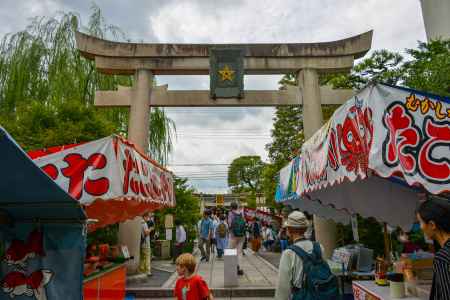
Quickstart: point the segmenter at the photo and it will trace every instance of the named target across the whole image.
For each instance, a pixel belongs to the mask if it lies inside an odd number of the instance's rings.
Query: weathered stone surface
[[[218,47],[243,48],[245,74],[284,74],[297,71],[306,68],[316,69],[320,72],[337,72],[349,70],[353,65],[354,59],[362,57],[371,47],[372,31],[359,35],[338,41],[321,43],[273,44],[154,44],[114,42],[100,39],[77,32],[76,34],[77,46],[84,57],[95,60],[97,69],[105,74],[134,74],[135,70],[142,69],[149,69],[156,75],[209,75],[209,50]]]
[[[224,107],[243,106],[274,106],[301,105],[303,101],[302,94],[296,86],[287,86],[287,90],[263,91],[245,91],[245,97],[241,99],[225,99],[219,98],[214,100],[210,98],[209,91],[203,90],[185,91],[179,90],[173,91],[167,90],[167,86],[158,86],[152,90],[150,104],[150,106],[161,107],[203,107],[220,106]],[[120,87],[118,91],[97,91],[95,98],[95,105],[101,107],[129,107],[134,93],[133,89]],[[325,105],[332,104],[342,104],[355,94],[352,90],[344,89],[333,89],[327,86],[320,87],[321,103]]]
[[[101,39],[78,32],[76,32],[76,40],[78,48],[84,56],[90,59],[96,56],[123,57],[157,57],[161,58],[166,57],[209,57],[209,52],[211,48],[224,48],[228,47],[233,48],[243,48],[245,57],[328,57],[345,56],[350,55],[360,59],[370,48],[372,39],[373,31],[368,32],[348,38],[336,41],[317,43],[297,43],[275,44],[270,43],[264,44],[183,44],[143,43],[133,43],[115,42]]]
[[[96,66],[99,71],[106,74],[112,74],[132,75],[137,69],[150,69],[154,75],[209,75],[209,59],[200,57],[149,58],[140,58],[108,57],[96,56],[95,59]],[[328,57],[287,57],[283,58],[277,57],[244,57],[244,64],[245,74],[251,75],[280,74],[292,73],[305,68],[311,68],[316,69],[322,73],[327,73],[348,71],[353,65],[354,57],[347,55],[348,56]]]

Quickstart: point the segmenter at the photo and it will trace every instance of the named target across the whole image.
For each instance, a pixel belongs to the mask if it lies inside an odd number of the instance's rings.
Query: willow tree
[[[128,109],[120,108],[96,108],[93,104],[96,90],[109,90],[116,89],[118,85],[132,86],[133,76],[107,76],[97,72],[94,63],[81,57],[75,45],[75,31],[80,30],[101,38],[126,40],[125,35],[117,27],[106,24],[98,7],[94,6],[87,26],[82,26],[76,13],[64,13],[55,18],[43,17],[33,19],[25,30],[4,36],[0,45],[0,122],[26,150],[97,139],[115,133],[126,137],[128,122]],[[149,125],[152,129],[150,133],[148,151],[153,158],[164,164],[172,148],[172,135],[175,130],[174,122],[167,118],[163,109],[152,109]]]

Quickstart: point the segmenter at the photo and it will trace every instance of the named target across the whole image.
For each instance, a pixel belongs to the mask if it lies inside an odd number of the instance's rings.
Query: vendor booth
[[[139,151],[130,143],[118,136],[112,136],[88,143],[68,145],[30,152],[28,156],[1,127],[0,136],[0,148],[3,174],[0,183],[0,225],[2,229],[0,233],[1,281],[0,299],[86,299],[123,299],[125,295],[126,271],[125,262],[129,255],[127,248],[120,245],[112,247],[106,244],[93,246],[86,258],[86,231],[91,232],[103,227],[130,219],[149,211],[175,205],[172,174]]]
[[[415,208],[419,201],[418,191],[425,191],[432,194],[444,194],[450,191],[450,113],[450,100],[407,89],[379,84],[368,86],[339,108],[328,122],[310,139],[303,144],[300,157],[291,162],[289,166],[280,172],[280,188],[276,198],[282,201],[294,200],[301,196],[314,200],[320,200],[322,205],[368,217],[374,217],[380,221],[409,230],[415,219]],[[298,163],[298,169],[292,166]]]
[[[379,84],[370,84],[339,108],[328,122],[307,141],[303,144],[300,155],[280,172],[280,180],[277,196],[278,200],[287,202],[321,216],[337,220],[356,213],[364,217],[374,217],[380,222],[409,231],[416,219],[415,210],[421,199],[423,193],[440,195],[447,199],[450,186],[450,99],[436,96],[409,89]],[[355,295],[370,295],[369,285],[354,283]],[[389,299],[378,295],[387,294],[377,290],[375,299]],[[412,265],[421,263],[412,261]]]
[[[61,187],[82,204],[89,218],[99,220],[88,227],[90,231],[112,224],[132,219],[148,211],[153,211],[161,208],[175,205],[175,199],[173,187],[173,174],[136,149],[134,145],[117,135],[113,135],[102,139],[82,144],[64,146],[29,152],[35,163],[40,167]]]
[[[80,204],[76,201],[35,165],[3,128],[0,127],[0,159],[1,163],[0,198],[0,279],[1,283],[0,299],[34,300],[58,299],[75,300],[82,299],[82,276],[85,251],[85,226],[86,216]]]
[[[88,218],[92,220],[88,226],[88,231],[92,232],[108,225],[125,221],[142,215],[147,212],[175,205],[172,173],[162,167],[145,155],[137,150],[133,144],[118,136],[114,135],[102,139],[86,143],[68,145],[29,152],[28,154],[40,168],[64,190],[76,200],[77,205],[81,204]],[[125,260],[130,257],[127,248],[122,245],[91,245],[87,252],[88,256],[84,264],[84,279],[83,292],[85,300],[98,299],[123,299],[125,294],[126,274]]]

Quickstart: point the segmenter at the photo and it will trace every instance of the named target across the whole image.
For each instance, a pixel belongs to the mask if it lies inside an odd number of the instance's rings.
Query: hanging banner
[[[378,84],[368,86],[338,109],[327,123],[311,138],[303,144],[301,151],[301,160],[296,158],[280,172],[279,190],[276,199],[281,200],[292,198],[291,182],[298,182],[296,196],[324,188],[346,180],[353,182],[358,178],[365,179],[371,172],[381,177],[400,177],[411,186],[421,186],[431,193],[436,194],[450,191],[450,100],[428,95],[412,90]],[[296,160],[300,160],[299,169],[294,168]]]
[[[60,151],[52,151],[50,155],[45,155],[45,151],[41,151],[45,156],[35,158],[34,162],[62,188],[83,205],[89,218],[99,219],[99,223],[92,225],[90,229],[130,219],[149,211],[168,206],[175,206],[175,196],[173,186],[173,174],[158,165],[158,164],[136,150],[132,144],[117,136],[111,136],[102,139],[80,145],[70,146]],[[37,152],[32,152],[36,156]]]
[[[277,201],[291,200],[303,196],[338,209],[347,209],[350,214],[357,213],[365,217],[375,217],[380,221],[404,228],[410,227],[415,215],[414,211],[418,200],[417,189],[422,188],[433,194],[450,192],[450,99],[431,95],[404,88],[376,84],[368,86],[336,110],[331,119],[307,141],[303,145],[300,154],[301,159],[297,158],[281,171],[277,194]],[[294,194],[291,182],[296,182],[297,189]],[[296,160],[300,160],[298,170],[294,166]]]
[[[286,166],[280,171],[278,185],[276,191],[275,198],[276,202],[293,200],[298,199],[299,194],[301,191],[301,179],[299,170],[300,161],[300,157],[296,157]]]
[[[303,192],[309,192],[348,179],[354,182],[358,177],[363,179],[368,176],[369,170],[382,177],[401,175],[409,185],[421,185],[431,193],[436,194],[450,190],[450,107],[449,100],[425,95],[419,92],[377,84],[379,85],[369,86],[339,108],[328,123],[302,146],[302,174]]]

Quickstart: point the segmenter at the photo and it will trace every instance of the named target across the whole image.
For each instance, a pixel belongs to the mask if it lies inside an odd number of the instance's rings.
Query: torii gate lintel
[[[121,88],[117,91],[98,91],[96,95],[96,104],[100,106],[130,106],[130,123],[128,136],[130,140],[142,149],[146,149],[148,133],[148,122],[150,106],[226,106],[303,105],[305,138],[309,138],[323,123],[321,104],[340,104],[343,98],[348,99],[349,91],[332,91],[332,95],[319,86],[319,74],[351,70],[355,59],[362,57],[370,50],[373,32],[369,31],[362,34],[336,41],[321,43],[271,44],[233,44],[223,45],[201,44],[153,44],[112,42],[76,32],[76,41],[78,49],[85,58],[95,61],[97,70],[106,74],[129,74],[135,76],[135,85],[131,88],[125,89]],[[280,91],[246,91],[243,99],[219,99],[211,100],[205,91],[171,91],[164,88],[152,88],[153,75],[174,75],[209,74],[210,69],[209,60],[210,48],[223,47],[239,48],[243,50],[243,66],[246,74],[279,74],[298,73],[298,87]],[[140,221],[136,219],[120,225],[119,240],[127,246],[135,261],[129,267],[131,272],[136,270],[139,259]],[[334,223],[315,217],[314,223],[317,239],[325,248],[325,257],[329,257],[336,243],[336,227]]]

